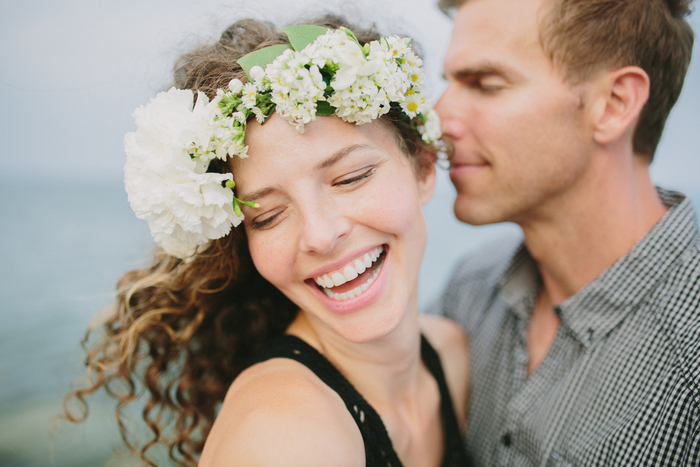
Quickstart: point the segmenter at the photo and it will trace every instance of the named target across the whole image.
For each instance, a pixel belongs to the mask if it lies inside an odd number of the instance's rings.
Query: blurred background
[[[79,342],[91,317],[110,302],[119,275],[127,270],[144,264],[152,248],[147,224],[134,217],[122,187],[123,135],[135,129],[130,113],[169,85],[171,65],[180,53],[201,42],[213,39],[231,22],[242,17],[266,18],[280,25],[326,11],[343,13],[360,24],[377,23],[381,31],[413,36],[423,49],[429,83],[429,96],[434,103],[445,84],[441,81],[442,55],[449,40],[451,21],[438,11],[433,0],[355,0],[351,8],[339,1],[289,0],[226,1],[220,0],[27,0],[22,2],[0,1],[0,77],[2,164],[0,171],[0,296],[4,298],[0,307],[0,467],[139,465],[132,457],[113,458],[112,449],[121,447],[110,402],[104,395],[92,398],[89,421],[77,426],[53,419],[60,414],[63,395],[84,375]],[[473,228],[458,223],[452,216],[453,189],[444,170],[440,173],[435,197],[425,208],[430,237],[421,275],[421,306],[425,307],[438,295],[457,259],[489,239],[519,232],[512,224]],[[686,192],[700,208],[700,54],[697,47],[680,101],[672,112],[652,170],[656,184]],[[690,18],[695,30],[700,31],[698,14]]]

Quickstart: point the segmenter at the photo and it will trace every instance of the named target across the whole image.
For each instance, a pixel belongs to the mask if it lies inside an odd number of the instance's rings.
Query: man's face
[[[458,219],[471,224],[481,224],[510,221],[522,224],[556,209],[556,200],[569,193],[584,177],[593,145],[591,125],[586,121],[585,84],[573,87],[564,82],[563,74],[545,54],[539,40],[538,21],[542,14],[541,0],[470,0],[460,8],[454,22],[454,30],[444,61],[444,70],[448,86],[436,106],[441,118],[444,134],[453,140],[455,151],[451,159],[450,177],[457,191],[454,209]]]

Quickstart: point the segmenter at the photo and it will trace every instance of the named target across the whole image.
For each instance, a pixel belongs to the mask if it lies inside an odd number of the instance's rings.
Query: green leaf
[[[295,26],[291,26],[280,29],[286,33],[290,40],[292,46],[295,51],[300,51],[313,42],[320,36],[327,33],[328,29],[320,26],[310,25],[299,25]]]
[[[237,61],[244,70],[249,81],[252,81],[249,73],[251,68],[257,65],[264,69],[265,69],[267,65],[271,63],[286,50],[292,48],[288,45],[284,44],[280,44],[267,47],[250,53],[244,56]]]
[[[335,110],[337,110],[333,106],[326,101],[318,101],[317,104],[316,114],[319,115],[323,116],[334,115]]]

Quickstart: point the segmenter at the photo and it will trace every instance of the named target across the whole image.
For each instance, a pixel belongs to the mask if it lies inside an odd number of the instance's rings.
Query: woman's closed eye
[[[335,186],[347,186],[355,184],[372,176],[376,171],[376,167],[375,166],[363,169],[360,171],[349,174],[334,181],[333,184]]]
[[[278,220],[282,219],[286,207],[282,207],[262,214],[253,218],[251,222],[251,228],[256,230],[260,230],[274,226]]]
[[[250,222],[250,227],[255,230],[265,230],[273,227],[283,220],[286,214],[287,206],[275,208],[255,216]],[[378,165],[373,165],[344,175],[336,179],[332,182],[332,186],[342,188],[359,186],[364,181],[373,176],[376,172]]]

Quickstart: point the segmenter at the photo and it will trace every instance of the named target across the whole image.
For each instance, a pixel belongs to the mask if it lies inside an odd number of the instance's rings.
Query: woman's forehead
[[[263,126],[256,122],[249,122],[245,142],[249,146],[248,157],[243,161],[249,165],[259,165],[254,162],[257,158],[261,165],[273,164],[282,159],[290,158],[299,161],[311,162],[326,159],[338,151],[351,146],[363,146],[389,149],[390,145],[395,146],[392,133],[386,126],[376,122],[360,125],[345,122],[335,116],[319,116],[312,122],[305,125],[303,133],[298,132],[294,126],[275,113]],[[234,168],[240,164],[236,160]]]

